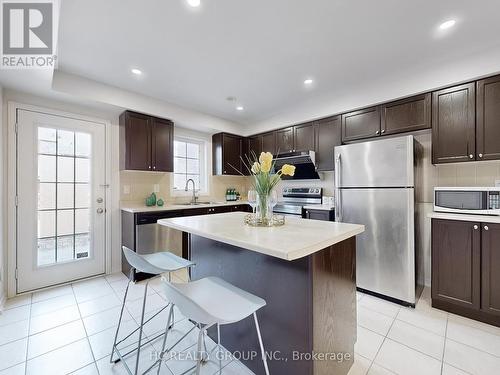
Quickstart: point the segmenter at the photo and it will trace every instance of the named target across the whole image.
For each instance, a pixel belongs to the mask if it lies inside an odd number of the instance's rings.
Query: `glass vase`
[[[273,226],[273,205],[269,195],[262,195],[258,195],[256,210],[256,221],[262,226]]]

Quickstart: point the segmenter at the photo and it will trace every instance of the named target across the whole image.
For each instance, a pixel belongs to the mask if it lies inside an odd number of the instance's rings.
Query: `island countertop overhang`
[[[286,219],[286,225],[277,227],[252,227],[244,224],[243,219],[246,214],[241,212],[173,218],[159,220],[158,224],[188,233],[200,236],[260,253],[290,261],[311,255],[328,247],[364,232],[364,225],[313,220],[290,217]]]

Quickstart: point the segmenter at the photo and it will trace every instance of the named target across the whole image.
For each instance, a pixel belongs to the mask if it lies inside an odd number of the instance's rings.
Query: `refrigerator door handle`
[[[338,154],[335,159],[335,214],[335,221],[339,221],[338,222],[342,221],[342,215],[341,211],[342,211],[341,205],[340,186],[341,164],[341,156],[342,155]]]

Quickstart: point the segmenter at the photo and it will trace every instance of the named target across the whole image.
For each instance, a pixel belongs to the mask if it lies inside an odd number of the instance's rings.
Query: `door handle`
[[[474,225],[473,227],[475,231],[476,230],[478,229],[478,225]]]
[[[485,225],[484,228],[484,230],[488,231],[489,229],[489,227]]]
[[[101,208],[99,208],[95,211],[99,214],[101,214],[105,211]]]
[[[99,203],[103,203],[103,199],[104,198],[100,197],[98,198],[97,198],[96,202]]]

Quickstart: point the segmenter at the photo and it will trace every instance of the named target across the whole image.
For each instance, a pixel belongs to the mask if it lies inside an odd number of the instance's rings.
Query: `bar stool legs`
[[[136,361],[135,370],[134,374],[138,374],[138,370],[140,357],[141,344],[143,331],[144,321],[145,309],[146,305],[147,293],[149,283],[149,279],[145,285],[144,295],[143,300],[142,308],[141,321],[139,329],[139,336],[137,350],[137,354]],[[169,321],[167,321],[167,328],[169,324]]]
[[[263,343],[260,331],[258,320],[256,312],[253,313],[253,314],[257,332],[259,343],[261,349],[261,353],[264,366],[266,375],[269,375],[269,371],[267,363],[266,353],[265,352]]]

